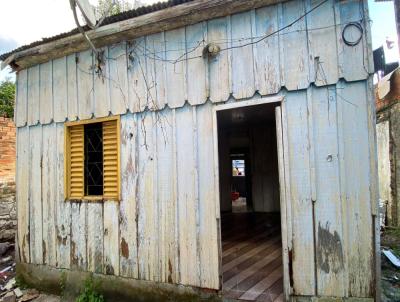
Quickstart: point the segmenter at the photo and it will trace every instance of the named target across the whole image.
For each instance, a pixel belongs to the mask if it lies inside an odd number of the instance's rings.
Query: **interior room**
[[[221,223],[223,291],[225,297],[235,299],[253,301],[283,301],[282,243],[281,239],[280,218],[279,178],[276,134],[275,108],[279,103],[269,103],[264,104],[217,111],[218,132]]]

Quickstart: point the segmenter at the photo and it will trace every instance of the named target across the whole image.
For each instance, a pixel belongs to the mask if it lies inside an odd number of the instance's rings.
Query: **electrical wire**
[[[363,37],[363,33],[364,31],[362,26],[360,22],[348,22],[344,27],[342,31],[342,39],[345,44],[349,46],[355,46],[359,44]],[[348,29],[352,27],[357,28],[360,34],[358,38],[353,41],[351,41],[347,39],[345,34]]]
[[[287,25],[280,28],[273,32],[263,36],[254,41],[254,37],[250,38],[245,38],[242,40],[252,40],[252,41],[240,45],[236,45],[223,48],[220,49],[220,53],[221,52],[233,49],[241,48],[256,44],[261,42],[272,36],[277,34],[291,27],[330,0],[324,0],[297,18]],[[176,59],[165,59],[155,55],[155,53],[152,54],[155,56],[149,56],[148,53],[152,53],[145,47],[147,46],[142,46],[136,45],[136,47],[141,47],[143,52],[142,55],[152,60],[161,61],[173,64],[180,63],[178,62],[191,60],[204,57],[201,55],[191,57],[187,57],[188,53],[185,49],[178,49],[173,51],[185,51],[185,53],[181,55]],[[192,49],[189,53],[192,53],[202,45],[200,40],[198,45]],[[162,52],[172,51],[170,50],[166,50]]]

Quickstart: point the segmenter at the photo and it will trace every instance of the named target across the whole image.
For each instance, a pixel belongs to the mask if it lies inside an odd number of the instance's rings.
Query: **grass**
[[[105,301],[102,295],[98,293],[99,283],[95,282],[92,275],[85,280],[85,286],[76,300],[76,302],[105,302]]]

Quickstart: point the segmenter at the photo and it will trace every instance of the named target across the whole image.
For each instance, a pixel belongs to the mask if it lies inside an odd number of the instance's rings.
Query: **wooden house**
[[[377,180],[374,101],[372,86],[371,34],[366,0],[226,0],[173,0],[106,18],[99,28],[85,32],[96,48],[92,50],[83,36],[76,30],[22,47],[0,57],[17,72],[17,97],[15,113],[17,136],[18,272],[28,283],[47,288],[62,281],[75,284],[90,272],[102,282],[101,290],[107,295],[135,297],[139,300],[178,300],[179,294],[189,300],[209,296],[218,299],[280,301],[379,301],[379,231],[377,217]]]

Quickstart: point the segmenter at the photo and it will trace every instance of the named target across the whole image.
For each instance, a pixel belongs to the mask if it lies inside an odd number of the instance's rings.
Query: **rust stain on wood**
[[[76,255],[76,244],[75,242],[71,240],[71,264],[75,266],[78,266],[78,257]]]
[[[124,258],[128,259],[129,257],[129,247],[124,237],[123,239],[122,237],[121,242],[121,253]]]

